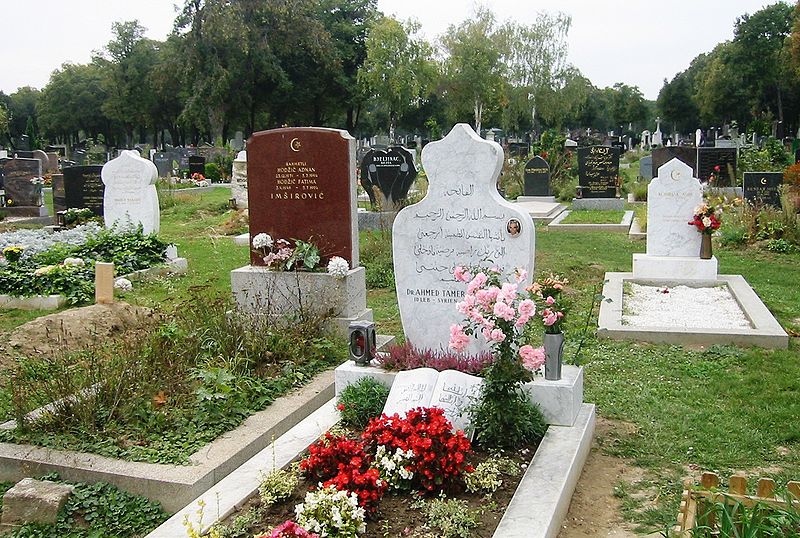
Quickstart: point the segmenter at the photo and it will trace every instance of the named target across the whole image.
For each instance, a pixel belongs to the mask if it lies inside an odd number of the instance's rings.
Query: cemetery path
[[[155,320],[155,315],[151,309],[122,302],[116,302],[108,305],[97,304],[79,308],[72,308],[35,319],[18,327],[4,337],[0,343],[0,369],[5,369],[15,364],[14,357],[22,356],[39,357],[90,348],[94,345],[100,345],[112,338],[123,334],[129,331],[148,327]]]
[[[598,416],[591,450],[573,495],[559,538],[611,537],[618,538],[631,538],[639,536],[623,520],[621,512],[621,500],[614,495],[615,488],[619,482],[633,483],[642,479],[643,471],[622,459],[606,455],[602,451],[603,445],[613,443],[614,438],[621,434],[630,434],[633,427],[622,422],[609,420]]]

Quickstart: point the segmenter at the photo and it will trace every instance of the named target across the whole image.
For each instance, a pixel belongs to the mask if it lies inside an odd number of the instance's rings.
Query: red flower
[[[340,412],[345,410],[345,408],[344,404],[340,403],[337,406],[337,408]]]

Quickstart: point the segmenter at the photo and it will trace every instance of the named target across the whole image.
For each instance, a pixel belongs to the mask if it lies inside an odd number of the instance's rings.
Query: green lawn
[[[561,224],[621,224],[625,212],[622,210],[585,210],[571,210],[567,216],[561,222]]]
[[[662,529],[675,519],[682,479],[691,469],[714,470],[726,475],[735,470],[744,470],[760,476],[772,476],[785,484],[786,478],[800,480],[800,355],[795,337],[786,351],[771,351],[722,346],[699,350],[666,345],[603,341],[594,337],[597,309],[594,295],[601,290],[606,271],[630,271],[632,253],[645,251],[645,242],[628,240],[625,235],[600,232],[551,232],[537,225],[535,269],[537,273],[558,272],[571,280],[567,292],[574,304],[568,320],[565,356],[585,366],[584,401],[596,403],[600,416],[625,422],[626,428],[600,440],[600,450],[644,468],[642,480],[632,485],[618,484],[615,490],[623,502],[626,517],[646,529]],[[184,277],[167,278],[137,287],[124,298],[129,301],[167,308],[203,285],[226,292],[230,289],[229,270],[249,263],[247,249],[235,246],[230,236],[222,236],[234,214],[227,207],[228,190],[218,190],[205,194],[174,194],[162,211],[162,236],[178,245],[180,254],[189,259],[189,273]],[[755,249],[730,250],[714,244],[722,274],[743,274],[788,332],[800,333],[800,254],[778,254]],[[394,289],[369,289],[368,298],[380,333],[401,335],[401,327]],[[3,312],[0,316],[0,330],[6,330],[42,313]],[[588,319],[589,330],[585,335],[582,328]],[[622,219],[620,211],[610,221]]]

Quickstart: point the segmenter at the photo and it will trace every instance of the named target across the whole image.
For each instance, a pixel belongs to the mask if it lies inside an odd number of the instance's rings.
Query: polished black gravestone
[[[667,147],[659,147],[654,149],[652,153],[651,178],[658,176],[658,168],[662,166],[674,158],[676,158],[692,168],[693,171],[696,171],[697,156],[697,148],[689,146],[671,146]]]
[[[103,216],[103,203],[105,187],[101,178],[102,165],[89,165],[68,167],[63,169],[64,183],[64,196],[66,208],[88,208],[97,216]]]
[[[548,162],[540,156],[536,156],[526,163],[524,170],[524,181],[523,196],[550,196],[550,170]]]
[[[581,198],[615,198],[617,194],[617,186],[619,171],[619,160],[620,154],[618,148],[604,146],[578,147],[579,185],[581,186]]]
[[[737,152],[736,148],[698,148],[697,153],[696,177],[702,182],[708,182],[712,174],[715,176],[714,186],[721,187],[728,187],[734,184],[733,180],[736,176],[737,158]],[[718,171],[715,167],[719,167]]]
[[[386,150],[379,150],[373,149],[367,152],[361,163],[361,184],[368,194],[373,205],[379,204],[384,211],[398,210],[401,201],[407,196],[408,191],[416,178],[417,172],[414,162],[413,155],[402,147],[391,147]],[[374,186],[379,192],[381,199],[377,199]]]
[[[173,163],[173,154],[166,152],[155,152],[152,159],[157,168],[159,177],[164,178],[170,177],[172,175]]]
[[[757,205],[768,205],[779,208],[781,207],[780,196],[780,188],[783,184],[783,174],[780,172],[745,172],[743,175],[743,194],[745,199],[752,204]]]
[[[199,156],[188,156],[188,165],[190,178],[195,173],[203,175],[205,174],[205,157]]]

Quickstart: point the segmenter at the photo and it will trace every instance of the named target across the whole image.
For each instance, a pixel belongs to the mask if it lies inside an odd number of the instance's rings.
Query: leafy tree
[[[7,138],[8,134],[8,130],[10,121],[9,114],[4,104],[0,103],[0,140]]]
[[[504,49],[504,62],[508,69],[508,81],[512,87],[510,105],[526,111],[532,125],[534,125],[538,110],[548,106],[556,108],[544,112],[550,121],[556,120],[563,112],[558,110],[557,100],[544,98],[546,93],[550,97],[566,85],[567,77],[574,73],[574,67],[570,70],[566,61],[568,49],[567,37],[572,18],[562,13],[539,13],[534,23],[527,25],[512,22],[506,23],[501,32],[505,40]]]
[[[687,133],[696,129],[699,124],[699,111],[694,99],[694,82],[688,70],[677,74],[670,83],[665,80],[657,100],[658,109],[660,114],[668,123],[672,123],[679,132]]]
[[[36,106],[40,97],[40,91],[29,86],[20,88],[9,96],[9,101],[10,122],[9,129],[11,137],[16,138],[26,133],[28,118],[32,118],[34,132],[38,133],[37,117]]]
[[[449,100],[455,117],[459,117],[471,108],[473,114],[475,131],[480,132],[483,118],[487,108],[493,106],[499,107],[506,83],[506,68],[502,60],[505,51],[501,48],[502,37],[496,27],[494,14],[488,8],[479,8],[475,14],[457,26],[451,26],[441,40],[446,53],[444,64],[444,77]]]
[[[371,28],[366,41],[366,59],[358,74],[358,80],[367,93],[387,112],[389,120],[388,129],[390,140],[394,141],[397,119],[425,97],[433,81],[435,69],[431,59],[432,53],[430,45],[416,35],[420,27],[419,23],[410,21],[404,24],[391,17],[381,17]]]

